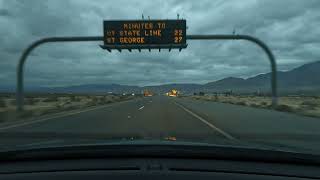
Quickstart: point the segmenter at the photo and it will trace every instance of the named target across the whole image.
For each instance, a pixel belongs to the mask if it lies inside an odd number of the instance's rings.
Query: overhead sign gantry
[[[170,49],[178,49],[180,50],[187,47],[186,40],[186,20],[180,19],[176,20],[108,20],[104,21],[103,27],[104,35],[104,43],[101,47],[111,52],[112,49],[116,49],[120,51],[123,49],[127,49],[130,51],[133,49],[138,49],[139,51],[142,49]]]
[[[187,47],[186,40],[246,40],[254,43],[263,49],[270,61],[271,69],[271,80],[272,102],[274,109],[277,105],[277,73],[275,57],[269,47],[262,41],[255,37],[247,35],[238,35],[234,34],[230,35],[226,35],[222,34],[218,35],[186,35],[186,20],[180,19],[175,20],[108,20],[103,22],[103,26],[104,36],[94,36],[60,37],[49,37],[38,40],[29,45],[23,52],[20,58],[17,68],[17,87],[16,89],[17,111],[23,111],[24,107],[24,65],[28,56],[37,47],[45,43],[54,42],[76,42],[99,41],[104,42],[100,47],[109,51],[110,52],[114,49],[120,51],[127,48],[130,52],[134,49],[142,50],[140,49],[159,49],[159,51],[162,49],[178,49],[180,50]]]

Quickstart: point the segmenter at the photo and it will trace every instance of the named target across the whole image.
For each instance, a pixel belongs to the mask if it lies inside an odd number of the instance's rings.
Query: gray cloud
[[[107,19],[140,19],[142,13],[155,19],[174,19],[178,12],[181,17],[187,19],[188,34],[231,34],[235,28],[237,34],[246,34],[259,37],[269,45],[275,54],[280,70],[287,70],[306,63],[320,60],[320,13],[320,0],[303,1],[299,0],[263,0],[259,1],[253,0],[240,1],[236,0],[225,1],[219,0],[183,1],[179,0],[165,1],[160,0],[148,1],[135,0],[131,1],[120,0],[114,1],[99,0],[95,1],[81,0],[32,0],[28,1],[18,0],[0,0],[0,82],[6,85],[15,84],[15,75],[16,65],[23,49],[34,40],[48,36],[65,36],[102,35],[102,20]],[[269,72],[269,62],[262,50],[252,44],[242,41],[188,41],[189,47],[181,52],[176,51],[168,52],[164,50],[159,53],[156,49],[150,53],[147,51],[130,53],[126,51],[120,53],[115,51],[111,53],[104,51],[98,47],[99,43],[53,43],[42,46],[35,50],[26,65],[26,83],[33,85],[42,85],[55,86],[90,83],[115,83],[135,85],[148,85],[165,83],[180,82],[204,83],[230,76],[243,77],[249,77],[261,73]]]
[[[0,16],[10,16],[10,12],[6,9],[0,9]]]

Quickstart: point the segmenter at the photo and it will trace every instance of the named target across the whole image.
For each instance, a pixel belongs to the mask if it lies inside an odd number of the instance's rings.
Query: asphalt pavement
[[[63,113],[57,116],[51,116],[32,120],[0,125],[0,131],[3,135],[0,138],[3,144],[11,145],[16,144],[31,145],[45,143],[50,144],[59,141],[63,141],[63,137],[57,139],[59,134],[92,135],[104,135],[107,140],[108,137],[129,138],[164,139],[174,141],[187,141],[229,144],[249,144],[254,143],[277,147],[290,148],[298,147],[301,149],[320,149],[320,143],[317,142],[320,135],[320,119],[316,118],[306,117],[288,113],[242,106],[182,98],[159,96],[138,98],[129,101],[111,104],[104,106],[68,113]],[[35,137],[24,141],[19,140],[31,133],[35,133],[50,136],[50,140],[43,141],[43,139]],[[12,134],[16,135],[15,139],[12,137],[8,139]]]

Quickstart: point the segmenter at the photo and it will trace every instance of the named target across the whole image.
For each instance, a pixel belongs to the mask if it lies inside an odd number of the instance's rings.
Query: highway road
[[[178,141],[206,142],[218,144],[245,145],[260,144],[266,146],[272,146],[290,149],[296,147],[307,151],[310,149],[320,149],[320,142],[317,141],[320,136],[320,118],[305,117],[287,113],[263,109],[219,103],[213,102],[161,96],[138,98],[133,100],[96,107],[86,110],[78,111],[40,118],[32,120],[0,125],[0,131],[2,144],[14,145],[12,144],[29,145],[45,143],[50,144],[59,141],[63,141],[67,137],[58,135],[83,134],[80,138],[84,138],[91,135],[100,136],[105,139],[112,138],[137,138]],[[46,141],[38,137],[26,136],[35,133],[46,135]],[[15,139],[8,135],[16,135]]]

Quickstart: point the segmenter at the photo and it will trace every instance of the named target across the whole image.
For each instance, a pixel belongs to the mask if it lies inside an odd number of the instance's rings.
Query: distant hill
[[[278,88],[280,93],[305,93],[320,94],[320,61],[306,64],[289,71],[280,71],[277,73],[278,77]],[[270,89],[271,73],[265,73],[267,74],[262,74],[246,79],[230,77],[217,81],[208,83],[204,85],[207,89],[220,91],[223,90],[232,90],[240,92],[265,91],[269,91]]]
[[[245,87],[246,85],[247,84],[245,79],[232,77],[227,77],[229,78],[226,78],[216,81],[205,84],[203,85],[208,89],[215,89],[220,90],[229,89],[233,89],[235,87],[239,88],[241,87]]]
[[[141,91],[141,88],[137,86],[131,86],[115,84],[88,84],[84,85],[80,85],[74,86],[62,87],[52,88],[51,91],[57,93],[106,93],[110,92],[115,93],[120,93],[127,92],[136,93]]]
[[[190,94],[201,91],[208,92],[218,92],[232,90],[233,92],[244,93],[250,93],[258,91],[263,92],[270,92],[270,83],[271,73],[265,73],[267,74],[262,74],[246,79],[234,77],[229,77],[216,81],[201,85],[202,84],[183,83],[185,84],[168,84],[152,86],[147,86],[143,87],[114,84],[91,84],[72,86],[48,88],[50,87],[26,87],[26,91],[33,92],[41,92],[64,93],[106,93],[110,92],[115,93],[141,93],[144,89],[148,89],[156,93],[165,93],[172,89],[176,89],[186,94]],[[278,71],[278,88],[280,93],[284,94],[291,93],[320,94],[320,61],[306,64],[289,71]],[[0,86],[0,92],[14,92],[15,87],[9,86]]]

